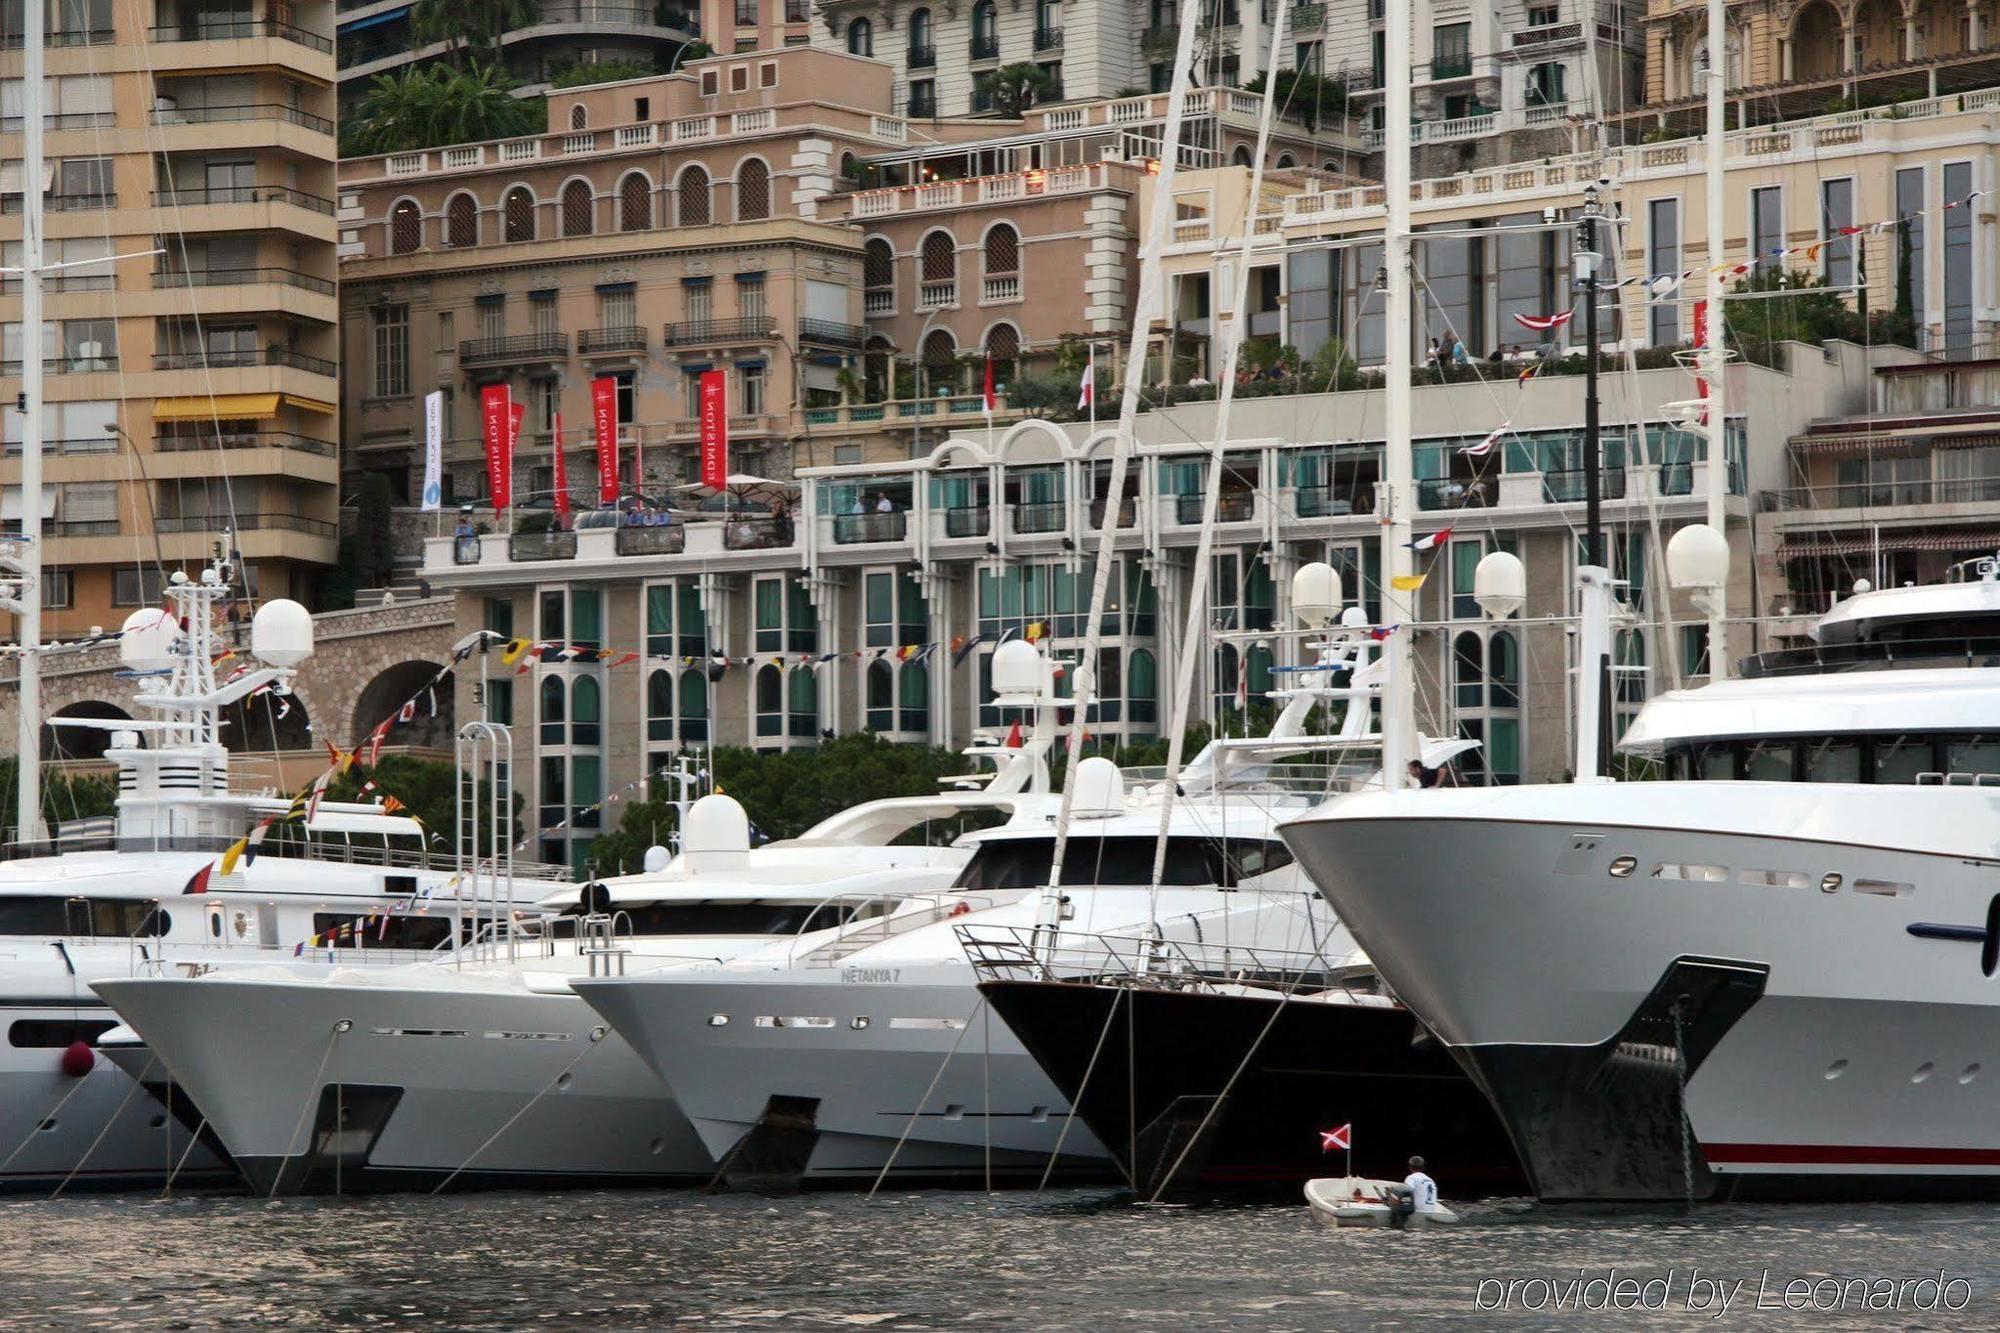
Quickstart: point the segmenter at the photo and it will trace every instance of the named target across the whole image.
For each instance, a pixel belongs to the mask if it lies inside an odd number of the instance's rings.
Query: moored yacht
[[[1626,732],[1623,749],[1664,765],[1666,781],[1361,793],[1294,821],[1282,833],[1395,989],[1490,1095],[1540,1196],[1551,1199],[1954,1194],[2000,1194],[2000,1136],[1992,1038],[2000,1017],[1992,981],[2000,948],[2000,558],[1962,564],[1945,584],[1859,592],[1819,621],[1812,646],[1749,658],[1741,677],[1655,697]],[[1677,586],[1718,586],[1719,537],[1705,527],[1676,534]]]

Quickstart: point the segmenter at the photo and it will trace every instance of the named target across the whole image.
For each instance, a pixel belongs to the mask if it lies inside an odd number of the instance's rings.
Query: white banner
[[[433,391],[425,396],[425,419],[426,441],[425,470],[421,502],[421,511],[436,511],[442,508],[441,474],[443,391]]]

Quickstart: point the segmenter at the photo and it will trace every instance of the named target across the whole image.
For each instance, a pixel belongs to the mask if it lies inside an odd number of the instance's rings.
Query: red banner
[[[603,505],[615,504],[619,497],[617,394],[617,381],[609,377],[599,377],[590,382],[597,455],[599,503]]]
[[[485,386],[481,393],[482,431],[490,500],[496,512],[511,508],[512,454],[512,436],[509,427],[510,390],[503,384]]]
[[[553,416],[552,455],[554,478],[554,507],[559,521],[567,527],[572,509],[564,454],[562,420],[559,412]]]
[[[726,386],[726,373],[720,369],[702,372],[699,378],[699,416],[702,484],[720,491],[726,484],[728,469]]]

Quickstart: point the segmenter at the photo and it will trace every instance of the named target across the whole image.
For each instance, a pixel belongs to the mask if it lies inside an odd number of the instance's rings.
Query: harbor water
[[[511,1194],[258,1201],[234,1197],[90,1197],[0,1204],[0,1327],[381,1326],[778,1329],[1002,1329],[1205,1328],[1313,1330],[1453,1322],[1531,1328],[1621,1323],[1651,1327],[1989,1327],[2000,1325],[2000,1210],[1976,1206],[1713,1206],[1683,1216],[1475,1204],[1460,1228],[1419,1233],[1323,1230],[1301,1205],[1142,1207],[1121,1193],[1073,1190],[1042,1195],[955,1193],[711,1197],[691,1192]]]

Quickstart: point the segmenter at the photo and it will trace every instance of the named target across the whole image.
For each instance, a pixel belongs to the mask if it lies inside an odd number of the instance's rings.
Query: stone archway
[[[40,750],[44,760],[100,760],[111,743],[111,731],[94,727],[56,726],[45,720],[41,728]],[[51,719],[68,718],[131,721],[131,714],[123,707],[103,700],[85,700],[58,707],[47,715]]]
[[[1844,44],[1842,20],[1834,6],[1826,0],[1812,0],[1799,10],[1794,22],[1789,43],[1792,67],[1789,77],[1802,81],[1823,80],[1838,77],[1843,71]]]
[[[399,662],[376,674],[357,695],[350,734],[358,745],[383,719],[393,717],[401,706],[415,699],[412,719],[391,729],[390,742],[400,746],[450,749],[454,742],[455,729],[452,681],[440,682],[433,695],[425,690],[441,669],[440,663],[417,659]]]

